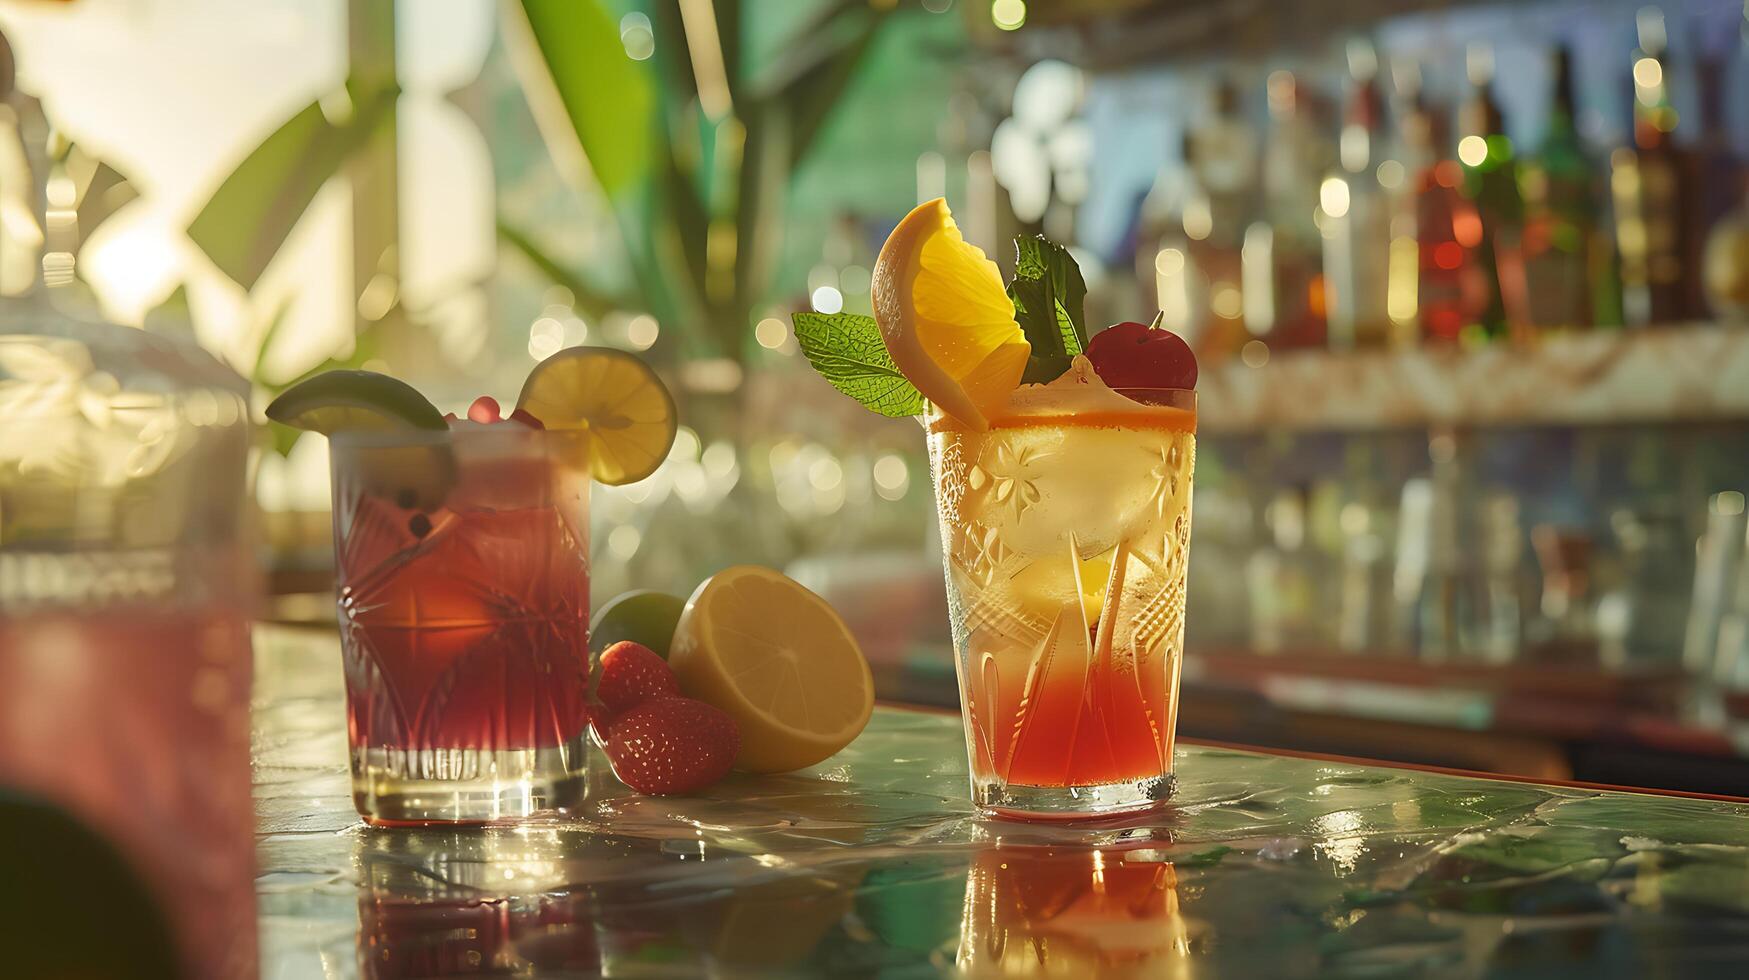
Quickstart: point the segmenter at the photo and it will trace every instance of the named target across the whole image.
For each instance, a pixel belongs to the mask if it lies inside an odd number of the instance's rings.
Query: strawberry
[[[714,783],[727,774],[739,750],[740,736],[734,720],[715,707],[694,699],[676,696],[657,696],[624,711],[612,721],[612,732],[603,749],[617,777],[634,791],[649,795],[670,795],[691,793]]]
[[[597,744],[605,746],[610,738],[615,715],[596,703],[590,707],[590,730]]]
[[[647,647],[632,641],[620,641],[607,648],[600,657],[600,675],[596,695],[610,716],[653,697],[680,694],[677,678],[666,662]]]
[[[1107,386],[1118,389],[1154,388],[1195,389],[1198,373],[1196,359],[1188,344],[1175,333],[1136,322],[1124,322],[1113,325],[1094,335],[1085,351],[1100,378]]]

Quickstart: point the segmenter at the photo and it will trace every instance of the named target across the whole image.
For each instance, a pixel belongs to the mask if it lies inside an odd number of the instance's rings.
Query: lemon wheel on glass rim
[[[526,380],[516,405],[550,429],[581,429],[589,431],[591,476],[602,484],[621,485],[645,479],[663,463],[677,434],[676,406],[666,386],[646,363],[630,353],[607,348],[574,347],[556,353],[537,364]]]

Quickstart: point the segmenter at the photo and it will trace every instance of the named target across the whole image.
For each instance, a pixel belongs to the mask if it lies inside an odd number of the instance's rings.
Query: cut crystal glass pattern
[[[500,512],[478,511],[445,514],[421,542],[395,552],[344,585],[340,606],[354,692],[369,692],[355,701],[353,723],[372,744],[410,748],[514,749],[557,745],[579,734],[588,682],[586,652],[587,591],[582,548],[554,510],[543,508]],[[393,540],[381,521],[381,503],[360,506],[346,550],[349,558],[364,557]]]
[[[946,552],[952,624],[960,661],[974,780],[1043,787],[1100,785],[1159,776],[1168,771],[1182,633],[1194,435],[1180,431],[1039,425],[982,432],[932,432],[930,443]]]

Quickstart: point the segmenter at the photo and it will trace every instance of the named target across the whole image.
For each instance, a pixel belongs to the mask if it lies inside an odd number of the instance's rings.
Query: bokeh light
[[[819,287],[813,290],[811,297],[811,307],[818,312],[828,314],[833,314],[843,311],[843,297],[839,289],[829,285]]]
[[[649,18],[641,12],[634,11],[626,14],[620,21],[620,36],[622,44],[628,57],[636,61],[646,60],[652,56],[655,46],[655,40]]]
[[[659,336],[660,330],[659,325],[655,318],[647,314],[639,314],[629,320],[626,327],[628,343],[637,350],[647,350],[655,344]]]
[[[782,320],[775,317],[768,317],[761,320],[755,325],[754,334],[755,340],[761,347],[771,350],[777,350],[783,347],[789,336],[789,327]]]

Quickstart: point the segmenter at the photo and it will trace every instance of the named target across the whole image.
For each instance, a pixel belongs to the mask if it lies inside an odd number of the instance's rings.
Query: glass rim
[[[332,448],[358,448],[363,449],[468,444],[512,446],[518,443],[543,444],[555,441],[571,441],[588,438],[588,429],[533,428],[514,421],[493,424],[475,423],[458,428],[433,429],[409,428],[340,431],[328,435]]]
[[[1110,388],[1115,392],[1146,407],[1164,407],[1186,409],[1195,409],[1198,402],[1196,388],[1124,386]],[[1161,401],[1142,401],[1136,398],[1136,394],[1160,395]]]
[[[1103,409],[1092,414],[1111,416],[1117,415],[1146,417],[1164,411],[1198,413],[1197,389],[1192,388],[1127,386],[1109,389],[1133,404],[1119,408]],[[1009,428],[1018,426],[1056,424],[1079,413],[1070,411],[1025,413],[1002,416],[990,423],[992,428]],[[963,426],[933,404],[927,404],[924,412],[914,417],[926,430],[935,431],[938,427],[957,428]],[[1153,397],[1139,399],[1139,394]]]

